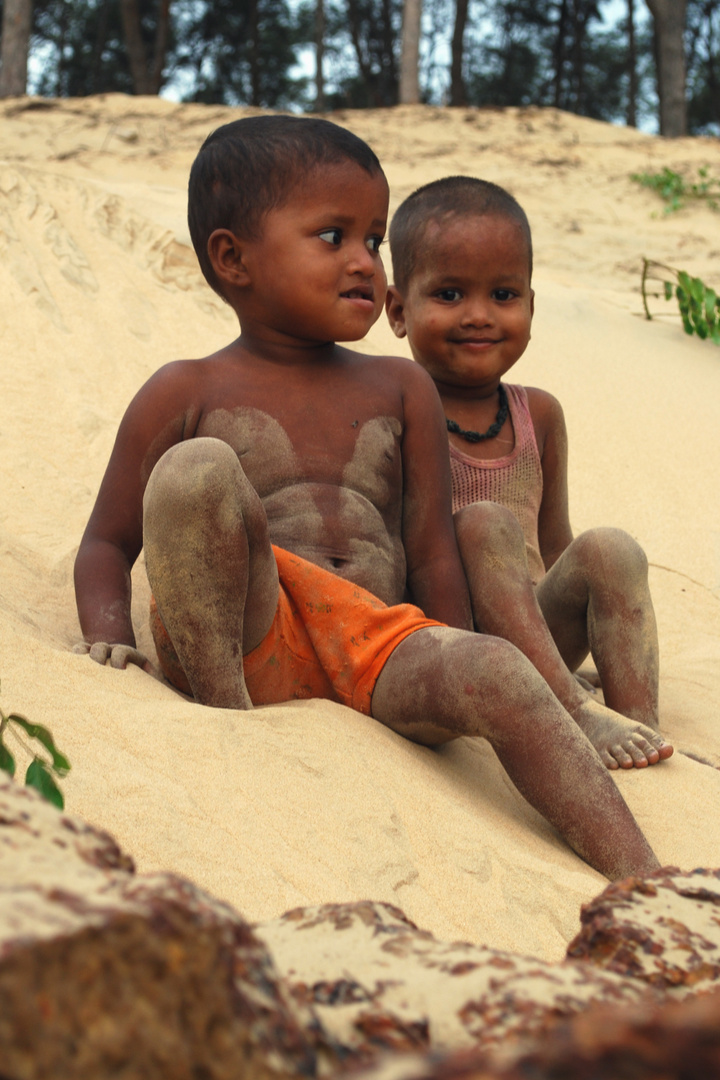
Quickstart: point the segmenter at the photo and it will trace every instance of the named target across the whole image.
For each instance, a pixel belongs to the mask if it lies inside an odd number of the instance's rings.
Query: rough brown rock
[[[622,1008],[604,1006],[596,1007],[556,1025],[553,1030],[530,1045],[509,1047],[504,1052],[472,1050],[443,1055],[409,1056],[401,1060],[387,1058],[359,1076],[356,1080],[715,1080],[720,1074],[720,990],[679,1002],[646,1003]]]
[[[285,994],[266,950],[239,915],[183,878],[170,874],[135,876],[131,862],[108,835],[51,807],[33,792],[6,780],[0,781],[0,1073],[4,1080],[63,1080],[114,1077],[136,1080],[231,1080],[265,1080],[314,1074],[316,1060],[306,1031],[313,1023]]]
[[[636,979],[656,988],[674,992],[676,996],[710,989],[720,976],[720,870],[700,869],[687,873],[667,866],[647,880],[632,878],[609,885],[598,897],[581,909],[581,931],[568,948],[567,958],[591,963],[597,968]]]
[[[438,942],[430,932],[419,930],[400,910],[388,904],[367,902],[299,908],[253,929],[269,948],[278,970],[298,1002],[312,1007],[323,1029],[324,1038],[335,1056],[370,1061],[380,1050],[445,1049],[497,1045],[510,1038],[536,1036],[563,1017],[572,1016],[598,1001],[627,1006],[651,991],[640,981],[597,970],[593,965],[568,962],[553,965],[538,960],[470,944]]]
[[[710,990],[720,979],[720,871],[702,870],[687,875],[669,867],[648,879],[614,883],[582,911],[582,929],[562,963],[553,964],[472,944],[439,942],[390,905],[370,902],[299,908],[252,928],[231,908],[173,874],[140,875],[110,836],[48,805],[34,792],[0,779],[0,1080],[103,1080],[110,1076],[135,1080],[299,1080],[384,1061],[370,1075],[376,1080],[464,1080],[470,1078],[610,1080],[720,1076],[720,992],[668,1003],[669,998]]]

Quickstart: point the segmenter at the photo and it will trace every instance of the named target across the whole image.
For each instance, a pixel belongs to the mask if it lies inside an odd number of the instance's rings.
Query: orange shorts
[[[444,624],[426,618],[420,609],[408,603],[389,607],[364,589],[274,545],[280,581],[278,605],[273,623],[264,640],[243,659],[245,681],[253,705],[275,704],[294,699],[323,698],[339,702],[370,716],[373,689],[385,662],[400,642],[415,631]],[[151,604],[150,622],[161,668],[171,683],[186,693],[191,693],[188,681],[153,600]]]

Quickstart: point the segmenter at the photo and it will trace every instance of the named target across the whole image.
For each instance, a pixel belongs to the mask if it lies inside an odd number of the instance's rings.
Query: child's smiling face
[[[530,283],[530,260],[527,242],[520,223],[505,216],[462,216],[429,222],[422,240],[422,249],[403,295],[393,287],[388,298],[388,316],[396,336],[407,335],[414,357],[438,383],[490,392],[522,355],[530,339],[534,295]]]
[[[382,172],[370,174],[350,160],[310,173],[286,203],[266,214],[259,239],[241,242],[250,282],[248,313],[241,321],[243,329],[279,340],[296,340],[315,343],[358,340],[364,336],[381,313],[386,291],[386,278],[379,250],[385,233],[388,201],[388,184]]]

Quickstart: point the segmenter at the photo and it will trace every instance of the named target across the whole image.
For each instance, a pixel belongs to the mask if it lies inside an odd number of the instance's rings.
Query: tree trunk
[[[635,32],[635,0],[627,0],[628,15],[627,20],[628,46],[628,102],[626,118],[627,127],[637,127],[637,104],[638,88],[637,65],[637,52]]]
[[[153,57],[153,61],[149,73],[149,77],[151,88],[150,93],[157,95],[162,85],[162,75],[167,49],[169,33],[170,13],[170,0],[161,0],[159,6]]]
[[[382,46],[381,67],[382,71],[381,106],[392,106],[398,103],[399,95],[398,76],[394,49],[395,40],[392,22],[391,0],[381,0],[382,20]],[[417,0],[418,6],[418,53],[419,51],[419,28],[422,0]]]
[[[562,108],[564,104],[563,91],[563,80],[566,58],[566,39],[568,16],[568,7],[567,0],[561,0],[560,7],[558,14],[557,31],[554,52],[555,69],[554,74],[554,86],[553,103],[556,108]]]
[[[452,40],[451,57],[450,106],[465,106],[467,102],[467,92],[463,76],[464,54],[464,38],[467,21],[469,0],[456,0],[455,20]]]
[[[314,111],[320,113],[325,112],[324,77],[323,65],[324,57],[325,17],[324,0],[316,0],[315,15],[315,102]]]
[[[0,98],[26,95],[27,90],[27,78],[28,56],[32,19],[32,0],[3,0],[2,34],[0,44]]]
[[[371,70],[369,58],[364,51],[361,38],[360,25],[360,16],[357,5],[356,0],[347,0],[347,7],[350,35],[355,52],[359,70],[364,81],[368,84],[371,82]]]
[[[160,0],[157,20],[155,45],[152,59],[149,63],[141,31],[140,14],[137,0],[120,0],[120,6],[126,47],[134,91],[138,95],[157,95],[162,84],[162,72],[166,54],[169,24],[169,14],[170,0]]]
[[[419,86],[419,52],[422,0],[404,0],[403,9],[399,100],[400,104],[418,104],[420,99]]]
[[[687,130],[686,88],[685,84],[686,72],[683,36],[686,22],[687,0],[646,0],[653,17],[657,71],[658,92],[660,105],[660,134],[671,137],[684,136]]]
[[[260,46],[259,37],[259,0],[250,0],[248,19],[248,34],[251,45],[249,58],[251,91],[251,106],[260,107],[260,59],[259,50]]]

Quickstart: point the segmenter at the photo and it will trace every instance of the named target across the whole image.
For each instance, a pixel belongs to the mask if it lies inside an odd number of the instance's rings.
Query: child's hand
[[[109,659],[111,667],[118,669],[125,669],[128,663],[134,663],[149,674],[158,677],[157,671],[145,655],[136,648],[125,644],[110,644],[103,642],[96,642],[91,645],[87,642],[83,641],[75,645],[72,651],[77,654],[89,654],[90,658],[99,664],[104,665]]]

